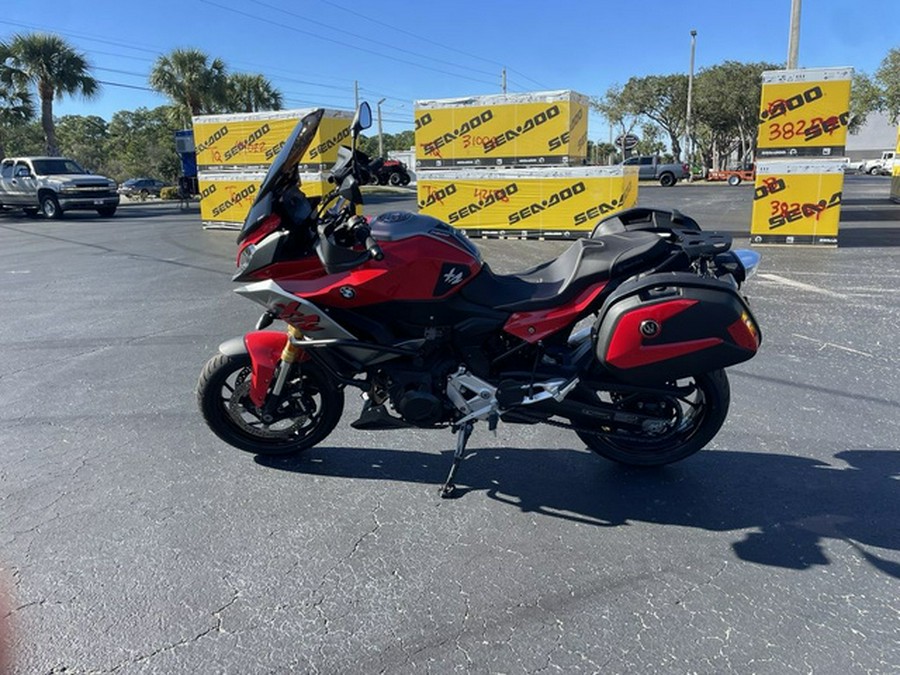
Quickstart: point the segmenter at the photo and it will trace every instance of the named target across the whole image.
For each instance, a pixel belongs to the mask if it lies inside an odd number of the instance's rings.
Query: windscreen
[[[33,165],[37,175],[54,175],[73,174],[71,175],[86,174],[85,170],[72,160],[59,158],[55,159],[45,159],[33,160]]]
[[[300,120],[270,166],[247,216],[238,239],[238,243],[252,233],[265,217],[271,213],[273,201],[272,192],[284,179],[289,177],[300,160],[311,144],[324,114],[324,109],[317,109]]]
[[[312,142],[324,113],[324,109],[319,109],[302,118],[286,141],[270,167],[257,195],[256,201],[258,201],[274,188],[279,179],[290,174]]]

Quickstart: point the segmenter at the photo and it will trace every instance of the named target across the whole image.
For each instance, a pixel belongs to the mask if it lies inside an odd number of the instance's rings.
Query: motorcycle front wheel
[[[344,403],[343,393],[316,364],[306,362],[298,367],[286,383],[283,400],[273,413],[271,420],[263,421],[261,411],[250,401],[251,361],[247,354],[231,355],[218,354],[208,361],[199,378],[197,393],[200,410],[208,426],[220,439],[241,450],[261,455],[286,455],[298,453],[318,444],[333,430],[342,415]]]
[[[580,430],[576,432],[589,449],[608,459],[625,465],[642,466],[660,466],[681,460],[701,450],[718,432],[726,418],[730,402],[729,384],[724,370],[718,370],[679,380],[677,386],[691,389],[690,393],[682,396],[671,395],[667,396],[638,394],[611,396],[607,393],[597,392],[597,400],[614,405],[622,411],[659,417],[659,423],[641,432],[621,432],[614,434],[609,429],[601,428],[594,432]]]

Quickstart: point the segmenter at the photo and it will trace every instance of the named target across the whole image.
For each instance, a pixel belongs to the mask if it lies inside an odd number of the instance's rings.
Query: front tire
[[[40,210],[45,217],[49,219],[60,219],[63,214],[57,199],[54,194],[44,194],[40,199]]]
[[[294,372],[285,385],[288,396],[276,411],[273,422],[264,423],[259,412],[249,399],[251,375],[251,360],[248,354],[230,355],[218,354],[208,361],[199,378],[197,393],[200,410],[208,426],[220,439],[241,450],[262,455],[286,455],[295,454],[314,446],[326,438],[341,418],[344,404],[343,393],[317,365],[307,362],[294,366]]]
[[[614,462],[634,466],[659,466],[679,461],[701,450],[718,432],[726,418],[730,402],[730,390],[728,380],[724,370],[717,370],[677,381],[679,385],[693,384],[695,392],[683,398],[652,396],[634,396],[623,398],[617,402],[623,411],[659,414],[667,419],[665,428],[652,432],[612,435],[601,429],[594,433],[582,431],[576,432],[589,449]]]

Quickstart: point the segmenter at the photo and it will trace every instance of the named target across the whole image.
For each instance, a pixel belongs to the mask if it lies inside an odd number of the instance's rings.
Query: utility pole
[[[506,68],[504,67],[501,74],[501,81],[502,93],[505,94],[507,93],[507,77]]]
[[[382,103],[387,99],[381,98],[377,103],[378,132],[378,139],[379,157],[383,159],[384,157],[383,139],[382,124],[382,116],[381,107]]]
[[[358,110],[359,106],[359,89],[358,80],[355,80],[354,83],[355,108],[355,110]]]
[[[687,162],[689,170],[688,182],[692,182],[693,177],[692,156],[691,116],[692,108],[692,94],[694,70],[696,37],[698,31],[690,30],[691,39],[690,60],[687,99],[686,124],[686,144]]]
[[[801,0],[792,0],[789,39],[789,43],[787,63],[787,69],[796,69],[798,65],[799,39],[800,29]]]

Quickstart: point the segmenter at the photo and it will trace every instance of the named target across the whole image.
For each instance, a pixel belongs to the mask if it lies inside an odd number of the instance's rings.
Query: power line
[[[273,6],[261,0],[250,0],[256,4],[300,19],[305,22],[325,27],[330,30],[369,42],[376,42],[368,37],[350,32],[342,29],[278,7]],[[399,47],[394,44],[392,51],[402,52],[410,55],[429,60],[456,68],[467,70],[489,76],[494,74],[486,71],[472,69],[457,63],[446,61],[438,58]]]
[[[348,48],[400,63],[450,76],[491,85],[495,83],[467,76],[409,61],[389,56],[383,53],[356,45],[320,35],[278,22],[270,20],[208,0],[200,0],[204,3],[254,20],[315,38],[324,41],[333,43]]]
[[[460,49],[456,47],[437,42],[430,37],[426,37],[414,32],[403,29],[363,14],[357,11],[339,5],[328,0],[319,0],[323,3],[354,15],[376,24],[387,27],[397,32],[422,40],[430,45],[434,45],[460,54],[466,56],[489,63],[499,67],[505,67],[511,72],[515,73],[521,77],[532,82],[542,89],[547,89],[549,88],[518,71],[509,67],[505,64]]]

